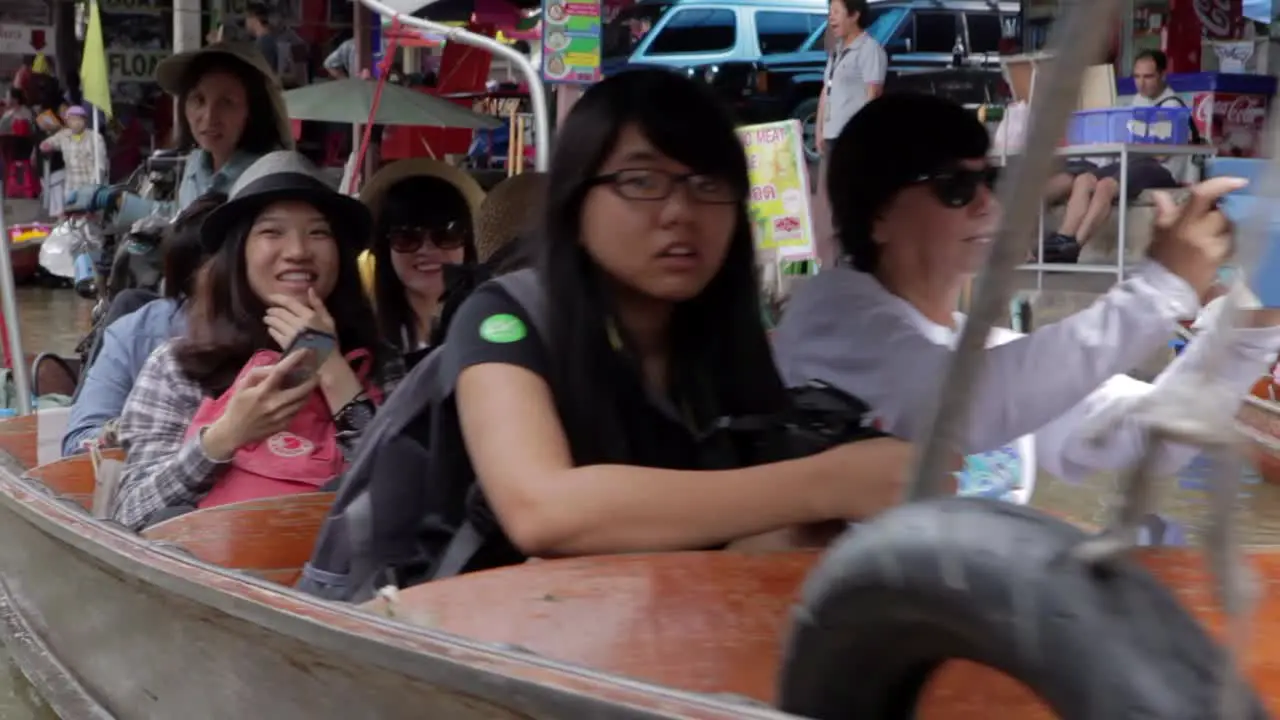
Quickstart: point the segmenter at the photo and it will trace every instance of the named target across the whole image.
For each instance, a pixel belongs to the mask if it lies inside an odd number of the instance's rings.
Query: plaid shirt
[[[214,460],[206,454],[199,436],[186,437],[189,426],[205,396],[201,387],[182,372],[172,351],[173,342],[161,346],[150,356],[137,378],[120,417],[118,435],[126,454],[125,467],[111,507],[111,518],[132,529],[141,530],[154,513],[165,508],[185,505],[194,506],[211,490],[217,479],[217,471],[226,464]],[[373,402],[365,399],[358,401],[366,412],[340,412],[336,420],[338,444],[345,457],[351,458],[364,428],[373,416]],[[397,364],[379,374],[388,380],[383,385],[387,393],[403,374],[403,365]]]
[[[62,153],[66,175],[64,186],[67,190],[100,185],[101,181],[95,171],[95,152],[100,171],[105,178],[109,163],[105,143],[101,135],[91,129],[85,129],[79,136],[64,128],[49,138],[42,144]]]

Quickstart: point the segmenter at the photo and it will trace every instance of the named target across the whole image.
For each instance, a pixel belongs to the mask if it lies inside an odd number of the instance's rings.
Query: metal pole
[[[29,373],[22,345],[11,253],[11,244],[9,228],[5,217],[3,184],[0,182],[0,310],[7,330],[10,353],[11,372],[17,397],[17,410],[20,415],[29,415],[33,412]]]
[[[485,50],[510,62],[518,68],[528,84],[532,111],[534,118],[535,144],[535,169],[540,172],[547,172],[549,165],[551,139],[549,108],[545,88],[531,60],[518,51],[494,39],[466,30],[403,14],[377,0],[358,0],[361,4],[378,13],[398,19],[402,24],[430,32],[444,35],[448,40]]]
[[[103,169],[101,166],[101,159],[100,155],[97,151],[97,139],[100,136],[99,109],[95,106],[91,104],[89,106],[93,114],[92,119],[92,130],[95,136],[91,145],[93,146],[94,166],[94,176],[95,182],[99,184],[103,182]]]

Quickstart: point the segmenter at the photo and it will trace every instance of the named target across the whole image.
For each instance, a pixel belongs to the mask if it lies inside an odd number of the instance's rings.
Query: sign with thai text
[[[764,253],[774,253],[781,259],[800,259],[814,256],[815,252],[807,166],[803,146],[802,127],[798,119],[739,127],[738,132],[747,156],[750,183],[749,214],[757,250]]]

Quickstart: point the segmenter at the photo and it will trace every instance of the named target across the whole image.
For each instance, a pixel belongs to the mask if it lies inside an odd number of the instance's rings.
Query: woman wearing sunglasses
[[[475,253],[472,235],[476,213],[485,193],[467,173],[434,160],[408,160],[390,164],[374,176],[360,195],[375,217],[373,293],[380,331],[387,341],[401,350],[410,368],[428,352],[446,286],[446,267],[474,263]]]
[[[853,264],[819,274],[796,290],[775,336],[776,357],[788,385],[823,380],[866,400],[877,411],[886,432],[919,441],[965,317],[956,312],[961,289],[984,264],[1002,216],[987,162],[988,133],[968,110],[934,96],[894,95],[874,100],[849,122],[832,150],[829,188],[841,244]],[[1037,465],[1066,480],[1132,464],[1144,448],[1139,427],[1127,426],[1096,444],[1085,436],[1090,417],[1120,412],[1154,387],[1124,375],[1166,345],[1178,320],[1196,316],[1231,245],[1229,222],[1214,208],[1218,197],[1243,185],[1239,179],[1216,179],[1195,187],[1190,200],[1180,208],[1163,196],[1148,260],[1086,310],[1024,336],[1002,329],[993,333],[961,449],[968,457],[958,480],[961,493],[1026,502],[1032,493]],[[1219,378],[1245,392],[1274,358],[1280,339],[1273,315],[1258,311],[1250,318],[1251,327],[1237,330],[1229,360],[1218,367]],[[1203,370],[1202,356],[1194,346],[1155,381],[1156,386]],[[1171,473],[1192,457],[1192,449],[1168,453],[1162,467]]]

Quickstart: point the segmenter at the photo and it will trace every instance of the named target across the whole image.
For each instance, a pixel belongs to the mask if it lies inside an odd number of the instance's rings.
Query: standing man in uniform
[[[828,31],[830,52],[824,75],[824,86],[820,96],[815,140],[820,156],[818,179],[813,208],[813,224],[819,259],[823,267],[833,267],[839,254],[826,183],[829,150],[849,119],[868,102],[882,94],[887,68],[887,56],[880,44],[865,31],[864,22],[868,9],[868,0],[830,0]]]

